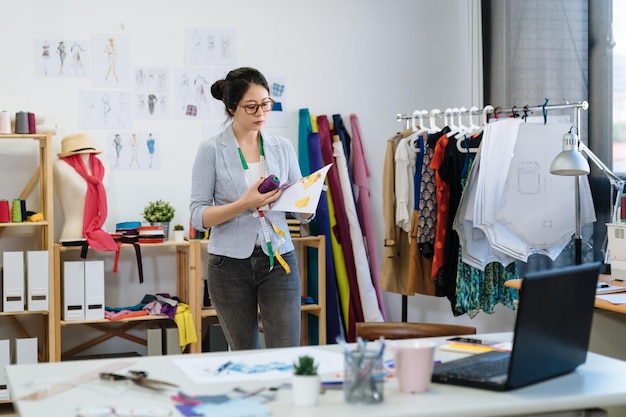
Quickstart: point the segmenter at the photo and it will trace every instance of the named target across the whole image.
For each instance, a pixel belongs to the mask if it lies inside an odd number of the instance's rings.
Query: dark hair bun
[[[212,84],[212,85],[210,90],[213,97],[218,100],[223,101],[224,93],[224,88],[225,80],[221,79],[216,81]]]

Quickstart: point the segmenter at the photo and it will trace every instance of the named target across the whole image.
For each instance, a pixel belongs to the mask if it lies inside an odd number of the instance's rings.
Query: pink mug
[[[394,365],[396,377],[399,385],[400,391],[406,393],[421,393],[427,391],[431,380],[434,361],[435,343],[427,341],[408,340],[404,341],[397,341],[391,346],[394,353]]]

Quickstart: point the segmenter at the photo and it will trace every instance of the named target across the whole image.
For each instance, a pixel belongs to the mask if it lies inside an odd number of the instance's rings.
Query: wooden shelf
[[[35,191],[37,192],[40,206],[35,209],[41,213],[45,220],[37,222],[6,222],[0,223],[0,239],[4,232],[13,229],[20,229],[32,234],[33,239],[39,240],[39,245],[33,245],[31,250],[43,250],[49,252],[48,271],[48,311],[40,311],[0,312],[0,319],[9,321],[21,338],[33,337],[28,329],[21,324],[21,318],[41,317],[41,332],[37,332],[37,336],[41,335],[39,342],[38,361],[54,361],[57,355],[55,350],[56,340],[55,323],[57,316],[54,304],[54,268],[52,252],[54,240],[54,231],[52,155],[52,136],[50,132],[36,134],[0,134],[0,147],[10,141],[16,142],[19,147],[19,141],[38,141],[38,164],[17,198],[25,200]],[[13,400],[1,400],[0,404],[11,404]],[[25,299],[29,294],[25,292]]]

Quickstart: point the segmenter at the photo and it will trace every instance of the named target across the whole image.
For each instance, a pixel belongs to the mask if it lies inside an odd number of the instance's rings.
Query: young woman
[[[263,127],[275,101],[270,98],[268,84],[263,74],[254,68],[244,67],[230,71],[225,79],[216,81],[211,87],[211,95],[224,103],[229,123],[222,132],[200,143],[193,167],[190,209],[192,225],[199,230],[211,229],[208,247],[208,285],[209,293],[231,350],[260,348],[258,312],[263,324],[265,343],[267,347],[299,346],[300,342],[300,309],[301,295],[299,271],[284,212],[268,211],[267,205],[277,200],[282,192],[278,189],[262,194],[258,189],[264,178],[276,174],[282,183],[300,181],[301,173],[296,154],[291,141],[264,130]],[[312,214],[296,215],[303,223],[312,219]]]

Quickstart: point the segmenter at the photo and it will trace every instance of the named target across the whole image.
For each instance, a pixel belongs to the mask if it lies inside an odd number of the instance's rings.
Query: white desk
[[[427,393],[413,395],[400,393],[394,377],[385,383],[384,402],[373,405],[355,405],[344,403],[342,390],[329,390],[320,396],[320,405],[309,408],[298,408],[291,404],[291,390],[281,388],[275,401],[266,404],[273,416],[314,417],[349,416],[356,415],[360,417],[377,416],[401,417],[405,416],[454,417],[526,415],[578,409],[602,408],[626,405],[626,362],[595,354],[589,353],[586,363],[574,373],[521,389],[503,393],[474,389],[433,384]],[[179,384],[181,390],[190,395],[230,393],[235,386],[247,386],[243,384],[194,384],[172,360],[181,356],[150,357],[45,363],[34,365],[11,365],[6,369],[16,408],[21,417],[59,416],[74,417],[77,406],[98,405],[110,405],[116,407],[127,407],[135,405],[168,407],[175,410],[173,401],[167,395],[136,387],[113,390],[110,381],[92,380],[38,401],[28,401],[19,399],[39,389],[47,381],[70,381],[80,375],[97,370],[108,364],[124,361],[133,364],[116,372],[124,373],[126,369],[138,369],[148,371],[151,378],[168,380]],[[440,351],[436,357],[444,361],[462,356],[462,354]],[[203,355],[238,355],[242,352],[229,353],[217,352]],[[328,345],[320,348],[340,351],[340,346]],[[509,334],[484,335],[490,338],[511,336]],[[172,416],[179,416],[178,411],[172,411]],[[266,386],[275,386],[278,382],[271,382]],[[252,386],[261,384],[256,382],[246,384]],[[432,339],[441,343],[443,338]]]

